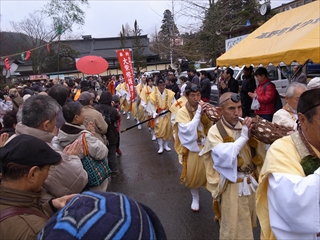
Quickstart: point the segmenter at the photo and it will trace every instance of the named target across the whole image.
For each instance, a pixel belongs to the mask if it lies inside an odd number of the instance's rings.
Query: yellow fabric
[[[135,87],[137,95],[141,98],[140,96],[142,91],[145,86],[141,83],[136,86]]]
[[[120,107],[122,111],[127,112],[131,110],[130,107],[131,109],[131,104],[125,99],[127,98],[123,98],[121,95],[120,100]],[[127,86],[125,82],[121,83],[120,82],[116,88],[117,91],[123,90],[127,92],[128,95],[129,93]]]
[[[143,88],[141,94],[140,93],[140,97],[147,105],[148,101],[148,98],[152,91],[154,91],[155,87],[153,85],[152,88],[148,86],[147,86]]]
[[[217,59],[216,66],[239,66],[252,64],[256,66],[260,64],[266,66],[270,63],[276,66],[281,62],[283,62],[288,65],[295,60],[302,64],[306,62],[309,58],[316,63],[320,62],[320,23],[319,19],[320,13],[320,1],[316,1],[311,3],[277,14],[252,33],[239,43]],[[282,31],[283,32],[273,32],[276,31]]]
[[[255,199],[255,193],[253,192],[248,196],[238,196],[239,187],[239,183],[229,184],[225,184],[222,192],[219,191],[220,175],[213,167],[213,161],[211,157],[211,149],[223,142],[223,140],[218,130],[216,125],[213,125],[209,130],[205,146],[203,151],[204,153],[203,158],[206,168],[207,188],[211,193],[214,199],[215,198],[220,195],[221,197],[221,210],[220,233],[220,239],[253,239],[253,235],[251,229],[256,226]],[[243,159],[244,163],[241,168],[248,166],[251,162],[251,151],[248,142],[242,149],[239,154]],[[265,144],[259,142],[256,151],[264,160],[265,154]],[[236,139],[236,133],[222,123],[228,135]],[[237,130],[237,135],[240,137],[241,131]],[[261,168],[257,167],[257,171],[259,172]]]
[[[172,136],[172,127],[170,119],[171,117],[171,113],[169,112],[164,116],[158,117],[155,121],[155,127],[154,125],[155,134],[156,138],[163,138],[164,141],[170,140]],[[162,99],[160,92],[157,87],[149,96],[148,100],[152,103],[155,108],[154,110],[157,111],[159,108],[168,110],[171,106],[172,101],[174,97],[175,93],[170,90],[166,89],[164,91],[164,99]]]
[[[140,99],[138,102],[138,107],[136,100],[132,102],[132,109],[131,111],[133,116],[141,122],[144,120],[145,120],[144,109],[140,104]],[[141,94],[144,87],[145,86],[141,83],[136,86],[135,87],[136,92],[139,97],[140,98],[141,98]]]
[[[144,120],[145,120],[144,111],[144,109],[139,103],[138,107],[138,112],[137,109],[137,102],[136,100],[132,102],[132,108],[131,112],[133,116],[141,122]],[[138,101],[139,102],[140,104],[140,101]]]
[[[198,188],[202,186],[206,186],[206,181],[205,168],[204,163],[202,159],[204,157],[200,157],[198,152],[194,152],[188,151],[187,155],[185,155],[185,150],[180,141],[178,137],[178,123],[187,123],[192,120],[189,115],[186,107],[182,107],[176,114],[176,121],[174,125],[176,135],[174,143],[174,147],[178,155],[182,155],[187,164],[187,170],[186,177],[184,181],[185,186],[191,188]],[[199,145],[200,150],[203,148]]]
[[[292,140],[291,136],[286,136],[274,142],[268,150],[265,161],[260,174],[259,179],[259,185],[256,196],[257,212],[261,227],[261,239],[276,239],[270,227],[270,224],[268,208],[268,198],[267,194],[268,184],[268,178],[269,174],[274,173],[282,173],[295,175],[305,177],[303,169],[300,163],[301,159],[296,147]],[[312,147],[319,158],[320,154],[316,148]]]
[[[171,113],[176,114],[180,108],[181,109],[184,105],[185,107],[186,101],[187,103],[187,98],[184,96],[181,97],[177,100],[176,100],[174,104],[171,105],[170,110]]]

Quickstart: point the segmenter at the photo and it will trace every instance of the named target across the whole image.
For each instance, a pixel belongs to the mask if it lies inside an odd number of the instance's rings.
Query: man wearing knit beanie
[[[80,239],[84,240],[99,239],[149,239],[166,240],[166,234],[160,221],[153,211],[149,208],[135,201],[120,193],[102,192],[86,192],[77,195],[60,211],[55,214],[47,223],[38,236],[39,240],[45,239],[50,240],[60,239],[69,240]]]

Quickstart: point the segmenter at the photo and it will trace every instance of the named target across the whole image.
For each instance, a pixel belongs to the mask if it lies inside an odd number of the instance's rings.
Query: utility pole
[[[175,23],[174,18],[175,14],[174,16],[174,0],[172,0],[172,35],[171,33],[172,37],[172,40],[170,46],[170,56],[171,68],[173,68],[173,48],[172,48],[175,43],[175,38],[174,23]]]

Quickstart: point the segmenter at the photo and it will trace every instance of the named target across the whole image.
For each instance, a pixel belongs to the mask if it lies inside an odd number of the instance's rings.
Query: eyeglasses
[[[320,103],[319,103],[315,105],[310,107],[306,110],[300,113],[304,114],[310,110],[320,105]]]
[[[236,93],[233,93],[230,97],[221,102],[219,105],[223,105],[221,104],[229,100],[230,99],[234,102],[236,103],[240,101],[241,99],[240,95]]]

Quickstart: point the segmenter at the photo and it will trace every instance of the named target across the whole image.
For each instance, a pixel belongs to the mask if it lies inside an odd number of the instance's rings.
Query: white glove
[[[157,113],[153,113],[153,118],[155,118],[159,115]]]
[[[248,136],[248,127],[245,125],[243,125],[242,128],[241,136],[234,142],[234,145],[238,151],[239,153],[241,150],[249,139]]]

